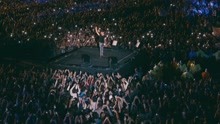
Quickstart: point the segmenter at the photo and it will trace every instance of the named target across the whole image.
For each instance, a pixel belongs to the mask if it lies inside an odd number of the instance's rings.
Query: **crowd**
[[[62,49],[67,49],[74,46],[75,47],[79,48],[81,47],[94,46],[92,47],[97,46],[97,37],[99,37],[95,33],[93,25],[89,26],[91,27],[87,27],[83,29],[84,28],[80,28],[79,31],[69,32],[64,36],[59,45],[58,43],[57,46],[58,47]],[[105,47],[111,47],[112,43],[113,40],[115,39],[114,36],[110,36],[113,34],[109,31],[108,31],[104,34],[106,35],[105,42]]]
[[[115,123],[126,123],[130,124],[135,123],[154,123],[152,124],[162,123],[219,123],[220,119],[219,114],[219,102],[220,98],[219,83],[214,79],[207,69],[202,68],[193,61],[188,61],[188,63],[177,62],[174,58],[170,63],[165,63],[161,61],[153,68],[148,72],[144,73],[137,68],[132,75],[125,77],[118,73],[106,74],[101,73],[91,74],[82,71],[77,72],[67,69],[54,69],[43,67],[31,67],[19,65],[1,64],[0,69],[0,123],[49,123],[56,124],[60,123],[71,124],[75,124],[94,123],[98,124]],[[170,73],[172,78],[168,79]],[[193,68],[198,66],[198,69]]]
[[[146,65],[147,62],[147,68],[138,68],[129,76],[124,76],[118,73],[106,74],[98,72],[96,74],[92,74],[85,72],[78,72],[67,69],[54,69],[47,67],[31,67],[20,65],[0,64],[0,123],[51,123],[55,124],[59,123],[72,124],[97,123],[95,124],[120,123],[128,124],[137,123],[151,123],[155,124],[162,123],[220,123],[220,98],[219,81],[212,77],[213,73],[209,72],[212,62],[219,61],[219,52],[216,46],[217,40],[212,33],[212,25],[216,18],[212,11],[218,8],[218,1],[210,0],[195,0],[191,2],[184,0],[176,2],[171,0],[163,4],[163,0],[133,1],[105,1],[97,0],[83,1],[75,3],[70,0],[41,3],[39,2],[28,2],[8,1],[0,1],[3,6],[0,6],[0,31],[1,37],[6,36],[21,42],[29,42],[38,39],[48,39],[48,42],[54,42],[58,49],[66,50],[72,47],[97,46],[96,37],[94,27],[97,26],[105,32],[106,38],[106,47],[111,47],[112,41],[117,40],[119,47],[129,49],[138,49],[143,56],[148,56],[150,61],[141,61]]]
[[[218,1],[216,0],[207,1],[207,0],[198,1],[194,0],[196,1],[191,1],[192,5],[188,7],[190,7],[189,11],[188,9],[188,13],[189,15],[202,14],[207,15],[211,15],[215,16],[216,15],[216,11],[218,8]]]
[[[1,25],[2,27],[1,32],[5,33],[9,37],[13,39],[18,41],[19,40],[24,42],[38,39],[51,38],[55,41],[60,40],[63,35],[64,31],[59,30],[63,24],[62,24],[64,20],[68,21],[69,24],[70,23],[75,26],[75,20],[73,20],[69,18],[74,18],[73,14],[78,13],[80,13],[88,11],[93,11],[98,9],[99,8],[106,8],[110,4],[106,2],[96,1],[89,1],[77,1],[73,2],[73,1],[66,0],[64,1],[47,1],[47,3],[43,4],[40,3],[42,2],[33,1],[29,2],[19,1],[0,1],[2,5],[0,9],[2,10],[0,13],[1,21]],[[65,25],[65,31],[69,29],[66,29],[68,25]],[[67,20],[66,16],[68,16],[68,20]],[[47,33],[50,32],[49,34]]]
[[[2,28],[1,31],[4,35],[21,42],[29,42],[33,40],[46,39],[50,42],[55,42],[57,48],[80,46],[92,46],[96,45],[93,38],[94,29],[91,29],[94,24],[106,32],[111,32],[110,41],[116,40],[120,43],[117,45],[127,48],[130,46],[134,47],[138,41],[142,41],[151,42],[151,40],[161,40],[172,40],[175,42],[172,35],[175,35],[175,40],[183,40],[177,36],[186,36],[184,42],[191,38],[191,33],[198,34],[203,34],[200,36],[206,36],[206,34],[211,34],[211,29],[206,30],[212,25],[215,18],[216,11],[219,7],[217,1],[198,1],[190,2],[183,0],[179,2],[169,1],[166,4],[159,0],[155,1],[147,0],[149,1],[129,1],[111,2],[112,3],[96,1],[97,2],[74,3],[70,1],[64,1],[50,2],[45,4],[35,3],[28,3],[12,4],[13,2],[8,3],[2,1],[5,6],[2,6],[0,15],[2,19],[0,24]],[[209,7],[209,14],[203,14],[193,13],[194,16],[186,13],[191,13],[192,7],[197,8],[201,4]],[[69,44],[67,37],[69,32],[73,32],[73,40]],[[92,34],[83,30],[89,30]],[[119,3],[123,2],[123,4]]]

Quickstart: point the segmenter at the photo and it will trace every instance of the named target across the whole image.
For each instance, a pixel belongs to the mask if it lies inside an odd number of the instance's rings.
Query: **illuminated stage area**
[[[98,72],[117,72],[123,69],[124,68],[129,68],[131,63],[134,59],[137,54],[138,53],[130,50],[126,50],[114,48],[105,48],[104,51],[104,57],[100,57],[99,54],[99,48],[89,47],[84,47],[79,49],[78,49],[71,52],[65,55],[59,57],[55,59],[50,62],[50,65],[54,67],[65,68],[67,68],[77,70],[87,71],[91,73]]]

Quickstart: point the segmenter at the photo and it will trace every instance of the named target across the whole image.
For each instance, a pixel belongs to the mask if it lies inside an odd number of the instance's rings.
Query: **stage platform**
[[[95,47],[84,47],[73,51],[65,55],[59,57],[50,62],[50,65],[54,67],[64,68],[68,68],[70,69],[86,71],[91,73],[98,72],[118,72],[122,69],[125,68],[129,68],[130,64],[134,59],[137,54],[137,52],[129,50],[125,50],[116,48],[104,48],[104,57],[100,57],[99,54],[99,48]]]

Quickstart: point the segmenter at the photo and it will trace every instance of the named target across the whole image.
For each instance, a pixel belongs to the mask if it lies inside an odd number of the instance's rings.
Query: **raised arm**
[[[112,124],[110,120],[109,121],[109,117],[105,117],[104,122],[103,120],[102,124],[109,123],[107,124]]]
[[[97,27],[95,27],[96,34],[100,36],[100,35],[99,31]]]

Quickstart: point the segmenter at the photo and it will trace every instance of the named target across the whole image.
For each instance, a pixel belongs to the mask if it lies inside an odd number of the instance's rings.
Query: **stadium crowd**
[[[25,3],[21,2],[18,5],[16,0],[15,4],[4,2],[2,1],[5,6],[1,6],[1,18],[1,32],[3,36],[8,36],[16,41],[20,41],[19,43],[32,41],[33,40],[46,39],[50,42],[55,42],[58,49],[61,49],[76,46],[95,46],[94,39],[94,31],[93,26],[96,25],[106,32],[106,37],[109,36],[109,43],[116,39],[119,43],[118,46],[129,47],[129,45],[135,46],[137,40],[148,41],[150,37],[154,40],[171,40],[175,34],[176,35],[187,38],[183,40],[186,41],[191,38],[190,33],[202,34],[204,36],[211,33],[211,29],[207,30],[211,25],[215,19],[216,13],[219,7],[217,1],[204,1],[200,3],[200,1],[189,2],[184,0],[178,2],[172,1],[164,2],[159,0],[155,1],[147,0],[149,1],[139,1],[135,2],[127,1],[120,1],[124,3],[122,4],[115,2],[110,3],[97,1],[96,3],[91,2],[91,4],[98,4],[93,6],[85,6],[89,3],[71,3],[71,1],[57,1],[57,3],[50,2],[45,4],[35,3]],[[203,12],[201,13],[196,13],[203,5],[204,6],[209,9],[208,13]],[[65,38],[69,32],[73,32],[72,36],[74,37],[72,41]],[[179,41],[179,36],[175,39]],[[111,32],[108,36],[108,32]],[[201,28],[200,24],[203,25]],[[169,35],[167,36],[167,31]]]
[[[84,72],[77,72],[66,69],[53,69],[47,68],[15,66],[8,64],[1,64],[0,69],[0,117],[1,123],[24,123],[28,124],[33,123],[44,123],[59,124],[57,123],[73,124],[96,123],[96,124],[117,123],[154,123],[152,124],[162,123],[219,123],[219,103],[220,97],[219,84],[206,69],[200,67],[196,69],[192,67],[192,61],[185,63],[177,62],[175,59],[169,63],[160,62],[147,73],[143,73],[139,70],[135,69],[134,73],[128,77],[124,77],[118,73],[106,74],[99,73],[95,74],[91,74]],[[173,76],[167,75],[168,73]],[[194,66],[197,66],[195,62]]]
[[[97,46],[95,31],[93,26],[97,26],[105,31],[107,39],[106,45],[110,48],[112,40],[117,40],[119,47],[129,49],[137,49],[150,58],[147,68],[135,69],[133,73],[129,76],[125,76],[116,72],[111,74],[106,74],[98,72],[95,74],[90,74],[86,72],[78,72],[67,69],[54,69],[47,67],[32,67],[20,65],[0,64],[0,123],[27,123],[38,123],[42,124],[47,123],[56,124],[60,123],[69,124],[75,124],[96,123],[94,124],[121,123],[127,124],[136,123],[151,123],[155,124],[162,123],[190,123],[220,123],[220,93],[219,81],[212,77],[213,73],[209,72],[210,62],[219,62],[219,52],[216,46],[217,39],[212,35],[212,25],[216,17],[211,10],[219,8],[217,2],[213,0],[201,2],[197,0],[190,4],[185,0],[175,2],[171,0],[168,4],[160,4],[161,1],[121,1],[123,4],[118,5],[117,1],[113,2],[101,2],[97,1],[87,8],[88,3],[84,2],[77,4],[71,1],[61,1],[57,0],[57,4],[51,3],[17,3],[17,1],[10,2],[0,1],[5,6],[0,6],[0,14],[1,18],[0,23],[1,36],[7,36],[18,41],[27,42],[38,39],[52,39],[47,42],[55,42],[58,49],[66,50],[72,47]],[[71,7],[80,9],[72,11]],[[207,7],[203,10],[202,10],[202,6]],[[182,6],[186,4],[191,6]],[[137,42],[141,43],[137,46]]]

